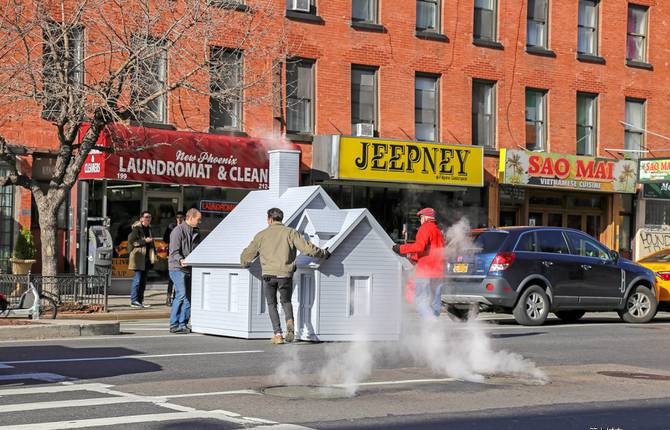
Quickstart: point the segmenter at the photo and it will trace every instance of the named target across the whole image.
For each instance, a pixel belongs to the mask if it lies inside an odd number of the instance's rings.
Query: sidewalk
[[[117,321],[143,319],[160,319],[169,318],[170,312],[170,307],[166,305],[166,291],[147,290],[145,293],[145,304],[152,306],[149,308],[134,308],[130,307],[130,295],[110,295],[108,301],[108,312],[104,313],[76,314],[58,314],[57,319],[97,320],[102,321]]]

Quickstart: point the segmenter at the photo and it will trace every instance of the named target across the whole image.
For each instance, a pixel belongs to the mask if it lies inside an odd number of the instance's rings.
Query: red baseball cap
[[[432,208],[424,208],[417,212],[418,217],[419,216],[424,216],[432,218],[435,218],[436,216],[436,211]]]

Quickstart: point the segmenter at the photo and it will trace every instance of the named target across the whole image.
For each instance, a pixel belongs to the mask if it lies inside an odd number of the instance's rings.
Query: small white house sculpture
[[[328,247],[333,255],[327,260],[319,260],[298,254],[292,299],[296,324],[296,338],[303,340],[326,341],[354,340],[362,336],[369,340],[393,340],[399,338],[401,318],[401,282],[404,260],[392,252],[393,242],[367,209],[341,210],[320,186],[298,187],[299,151],[291,150],[270,151],[269,190],[250,192],[237,206],[207,237],[185,261],[193,267],[192,278],[191,320],[193,332],[245,338],[270,338],[273,334],[262,286],[260,264],[258,259],[248,268],[240,267],[240,254],[258,232],[266,227],[267,209],[278,206],[284,213],[284,223],[298,230],[319,247]]]

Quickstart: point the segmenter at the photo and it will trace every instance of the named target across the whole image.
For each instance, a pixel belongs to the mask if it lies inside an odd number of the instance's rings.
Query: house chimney
[[[272,193],[277,196],[281,196],[288,188],[299,186],[299,170],[300,150],[294,150],[282,149],[280,150],[272,150],[268,152],[269,156],[269,188]]]

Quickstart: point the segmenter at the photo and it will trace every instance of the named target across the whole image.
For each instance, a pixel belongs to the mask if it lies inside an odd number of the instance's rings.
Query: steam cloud
[[[398,343],[366,342],[366,327],[361,327],[356,341],[345,344],[331,344],[326,347],[327,361],[317,374],[319,384],[325,386],[337,385],[344,387],[348,395],[354,395],[358,389],[358,385],[369,377],[376,364],[390,356],[417,366],[428,368],[437,375],[475,382],[483,382],[487,376],[498,374],[510,375],[543,384],[548,382],[548,376],[532,362],[518,354],[502,350],[494,350],[483,322],[472,319],[465,322],[454,322],[444,316],[437,320],[417,320],[416,314],[411,307],[403,320],[414,324],[406,324],[410,329],[402,333]],[[446,257],[477,252],[469,234],[470,228],[468,220],[464,218],[445,231]],[[274,376],[274,382],[289,385],[306,384],[298,348],[286,348],[283,364],[279,366]]]

